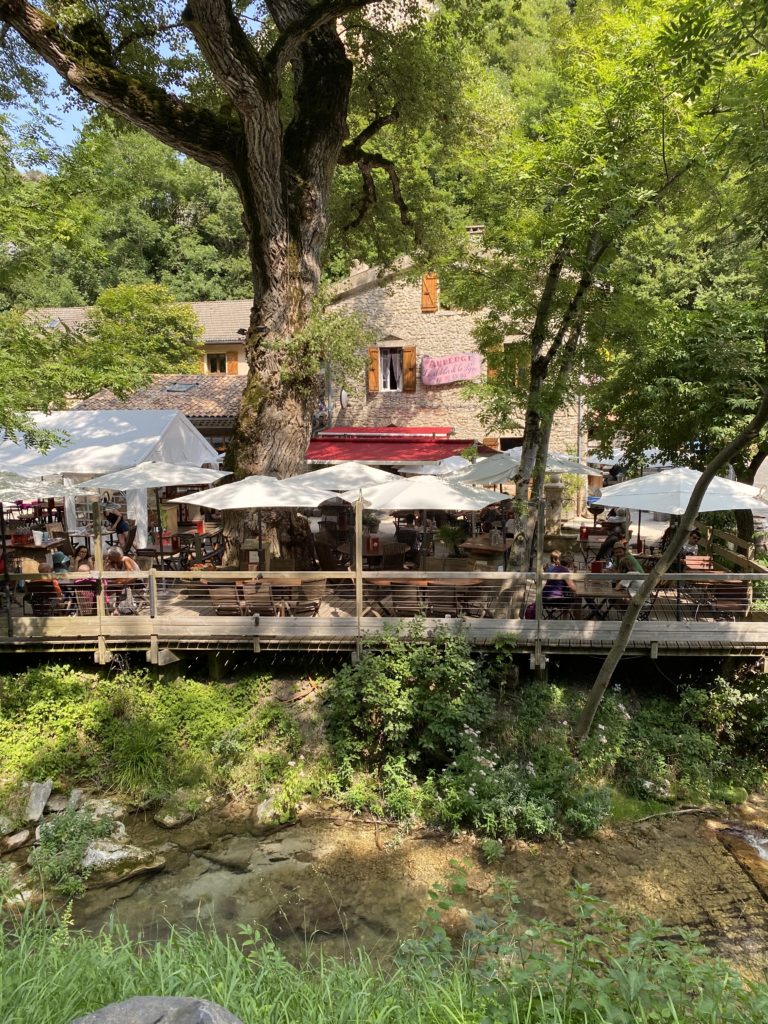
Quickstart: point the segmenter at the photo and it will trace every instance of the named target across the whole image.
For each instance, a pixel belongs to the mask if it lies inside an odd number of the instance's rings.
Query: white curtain
[[[137,527],[134,543],[136,547],[143,548],[148,546],[148,520],[147,491],[143,489],[126,491],[127,518],[134,521]]]

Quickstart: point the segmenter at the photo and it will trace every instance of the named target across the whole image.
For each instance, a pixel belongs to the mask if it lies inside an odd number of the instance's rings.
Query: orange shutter
[[[416,390],[417,376],[417,371],[416,348],[413,346],[403,347],[403,392],[413,392]]]
[[[429,313],[438,311],[438,282],[437,275],[433,272],[422,275],[422,286],[421,309],[422,313]]]
[[[500,348],[493,348],[486,356],[486,369],[487,379],[490,380],[496,377],[498,373],[496,366],[492,366],[491,362],[496,363],[500,358]]]
[[[228,351],[226,354],[226,374],[237,375],[238,371],[238,355],[237,351]]]
[[[482,444],[499,450],[499,437],[486,437],[482,439]]]
[[[368,359],[367,388],[369,393],[374,393],[379,391],[379,361],[380,359],[378,347],[370,347],[368,350]]]

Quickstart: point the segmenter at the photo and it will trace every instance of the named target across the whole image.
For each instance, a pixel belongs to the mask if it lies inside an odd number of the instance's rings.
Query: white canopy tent
[[[183,414],[173,410],[69,410],[50,414],[32,413],[36,426],[61,436],[62,440],[44,452],[29,448],[23,443],[6,439],[0,443],[0,470],[10,470],[29,477],[59,474],[65,487],[93,476],[132,466],[140,462],[159,460],[181,465],[218,467],[219,458],[217,452]],[[147,544],[147,507],[146,488],[126,491],[128,517],[136,521],[138,546]],[[74,498],[65,496],[65,508],[68,522],[74,522]]]

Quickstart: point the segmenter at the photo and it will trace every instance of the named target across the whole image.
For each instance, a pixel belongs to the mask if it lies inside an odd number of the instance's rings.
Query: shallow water
[[[305,816],[299,823],[268,833],[253,827],[246,813],[214,812],[171,832],[140,815],[125,822],[132,841],[161,853],[167,861],[164,872],[91,892],[75,906],[75,924],[95,931],[113,914],[135,934],[165,936],[171,926],[215,925],[224,934],[239,935],[243,925],[268,929],[289,955],[300,955],[310,943],[340,956],[361,946],[375,956],[387,956],[399,941],[413,933],[427,908],[430,887],[447,881],[462,861],[468,869],[468,890],[447,917],[448,929],[460,933],[469,913],[488,901],[496,874],[515,880],[523,914],[568,923],[572,912],[567,893],[575,880],[589,883],[593,892],[626,914],[656,917],[669,927],[695,928],[707,944],[751,975],[768,970],[768,862],[764,862],[768,833],[759,827],[708,819],[702,814],[674,815],[605,830],[597,836],[562,845],[515,843],[492,869],[483,863],[476,844],[468,838],[456,840],[426,830],[402,836],[395,829],[363,822],[334,811]]]

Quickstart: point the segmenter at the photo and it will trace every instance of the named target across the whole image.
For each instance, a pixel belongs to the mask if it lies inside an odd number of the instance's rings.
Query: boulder
[[[12,819],[0,814],[0,837],[4,837],[13,833],[18,824],[12,820]]]
[[[161,808],[153,817],[154,822],[158,825],[167,829],[171,829],[179,827],[191,821],[194,815],[189,811],[170,806],[172,807]]]
[[[94,818],[110,817],[117,820],[121,819],[126,815],[127,811],[126,807],[116,801],[109,798],[103,798],[89,797],[83,801],[82,808],[90,812]]]
[[[131,998],[123,1002],[112,1004],[102,1009],[73,1020],[70,1024],[243,1024],[223,1007],[205,1000],[191,998],[140,996]]]
[[[0,844],[0,848],[3,853],[11,852],[20,848],[27,844],[30,840],[31,836],[31,829],[24,829],[12,835],[5,836]]]
[[[113,828],[109,838],[118,843],[127,841],[127,833],[126,828],[122,821],[115,820],[113,823]],[[39,842],[42,833],[49,825],[55,819],[51,818],[47,818],[37,826],[35,833],[35,841]]]
[[[83,858],[83,867],[90,869],[91,874],[88,881],[89,888],[96,888],[112,886],[138,876],[159,871],[165,867],[165,860],[151,851],[123,842],[117,842],[112,839],[98,839],[89,843]]]
[[[45,806],[45,811],[48,813],[59,813],[68,808],[68,798],[66,794],[60,793],[54,793],[49,798]]]
[[[83,790],[75,787],[71,792],[67,801],[67,809],[79,810],[83,806],[85,799],[85,795]]]
[[[83,867],[96,871],[109,870],[131,864],[139,864],[151,861],[154,857],[152,852],[126,843],[122,843],[111,839],[99,839],[91,841],[88,846],[83,857]]]
[[[30,823],[39,821],[44,812],[46,804],[50,796],[53,787],[53,783],[52,779],[48,779],[41,783],[33,782],[29,785],[27,805],[25,815],[25,820]]]

